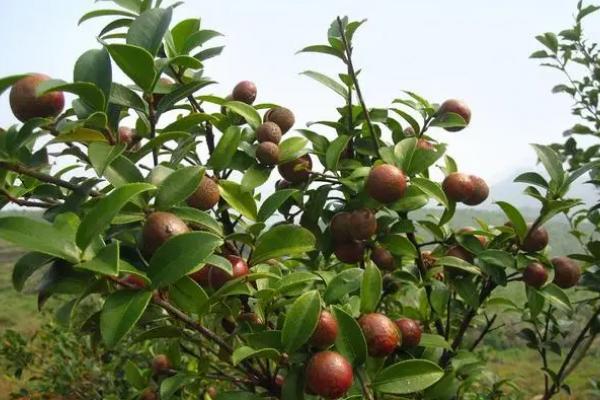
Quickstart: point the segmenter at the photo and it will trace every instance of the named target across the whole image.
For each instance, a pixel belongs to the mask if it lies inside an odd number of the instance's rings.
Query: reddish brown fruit
[[[465,199],[463,201],[464,204],[472,206],[480,204],[484,202],[488,198],[489,194],[489,188],[486,182],[482,178],[472,175],[469,176],[469,177],[473,186],[473,192]]]
[[[147,284],[145,280],[141,277],[137,275],[130,274],[128,275],[122,279],[122,282],[129,286],[137,289],[141,289],[147,287]]]
[[[384,271],[393,271],[395,268],[395,259],[390,251],[380,246],[373,247],[371,254],[371,259],[375,264],[378,268]]]
[[[463,173],[455,172],[448,175],[444,180],[442,184],[443,191],[450,200],[457,202],[462,202],[472,197],[475,190],[474,184],[469,175]]]
[[[241,257],[229,255],[225,257],[232,263],[232,276],[222,269],[214,266],[208,265],[202,269],[208,269],[208,282],[210,287],[216,290],[220,289],[224,285],[231,280],[247,275],[250,272],[247,264]]]
[[[548,273],[546,269],[541,263],[533,262],[527,266],[523,273],[523,281],[529,286],[537,288],[541,288],[546,282],[548,278]]]
[[[152,99],[154,107],[156,107],[160,101],[164,98],[164,96],[170,92],[175,84],[175,82],[169,78],[161,77],[155,87],[156,92],[152,94]]]
[[[282,136],[282,132],[278,125],[273,122],[265,122],[258,127],[256,131],[256,136],[258,141],[262,143],[263,142],[270,142],[278,144],[280,141]]]
[[[339,260],[345,263],[350,264],[358,263],[363,260],[364,256],[365,245],[361,242],[353,241],[354,242],[339,243],[335,245],[334,249],[334,253]]]
[[[131,151],[137,150],[140,146],[140,142],[139,138],[134,130],[128,127],[123,126],[118,129],[119,142],[127,144],[127,149]]]
[[[384,315],[377,313],[362,315],[358,321],[366,340],[369,355],[373,357],[384,357],[394,352],[400,343],[400,334],[398,329],[394,322]]]
[[[465,121],[467,125],[470,123],[471,117],[471,111],[469,107],[463,101],[455,99],[450,99],[443,102],[438,111],[439,114],[442,115],[449,112],[459,114]],[[462,130],[465,127],[454,127],[452,128],[444,128],[448,131],[452,131],[453,132]]]
[[[320,396],[326,399],[337,399],[343,396],[351,388],[353,381],[353,374],[352,365],[342,356],[336,352],[328,351],[324,351],[315,354],[309,361],[306,370],[306,392]]]
[[[342,243],[351,242],[353,239],[350,230],[351,221],[352,213],[342,211],[334,215],[330,222],[330,230],[332,238],[335,243]]]
[[[422,251],[421,255],[424,265],[427,270],[432,269],[437,260],[437,258],[432,255],[431,251]]]
[[[264,117],[264,122],[273,122],[278,125],[281,130],[282,134],[286,133],[291,129],[295,122],[295,117],[292,111],[286,108],[282,107],[278,107],[269,110]]]
[[[210,285],[210,269],[214,267],[209,264],[203,266],[200,270],[196,271],[188,276],[200,285],[204,287],[209,287]]]
[[[139,400],[159,400],[158,394],[157,393],[155,389],[151,388],[145,388],[140,395]]]
[[[310,174],[312,170],[312,161],[309,155],[307,154],[299,158],[279,165],[278,170],[281,176],[286,180],[294,184],[298,183],[302,183],[308,181]]]
[[[461,228],[457,233],[462,235],[466,235],[471,234],[477,230],[471,227],[464,227],[466,228]],[[486,247],[488,243],[488,239],[486,236],[480,235],[472,235],[480,242],[483,247]]]
[[[577,285],[581,277],[581,268],[577,262],[569,257],[562,256],[553,258],[551,261],[555,269],[554,282],[556,285],[564,289],[567,289]]]
[[[260,163],[264,165],[271,166],[276,165],[279,161],[279,147],[276,143],[270,142],[263,142],[258,145],[256,149],[256,157]]]
[[[153,358],[151,366],[154,375],[161,375],[167,373],[172,367],[171,361],[169,359],[165,354],[158,354]]]
[[[327,348],[333,345],[337,337],[338,333],[338,326],[337,322],[330,312],[326,311],[322,311],[319,318],[316,328],[312,335],[310,340],[310,344],[315,347],[322,349]]]
[[[36,96],[36,90],[39,84],[50,79],[47,75],[41,74],[34,74],[23,78],[15,83],[12,87],[10,93],[9,100],[12,111],[16,118],[23,122],[25,122],[33,118],[39,117],[43,118],[48,117],[56,117],[62,112],[65,102],[64,96],[62,92],[54,92],[48,93],[39,97]]]
[[[150,256],[163,244],[172,237],[181,234],[190,232],[190,230],[183,220],[173,214],[165,212],[154,212],[148,216],[144,225],[142,233],[143,246],[145,254]]]
[[[548,244],[549,238],[548,231],[544,228],[540,226],[533,230],[531,230],[532,225],[531,223],[527,225],[528,232],[521,246],[521,250],[528,252],[535,252],[543,250]]]
[[[367,240],[371,238],[377,231],[377,220],[374,213],[368,209],[360,209],[352,212],[351,214],[349,227],[351,236],[356,240]]]
[[[292,188],[292,183],[285,180],[285,179],[281,179],[277,181],[275,185],[276,190],[283,190]]]
[[[407,186],[405,174],[398,168],[389,164],[383,164],[372,168],[366,180],[366,190],[370,197],[382,203],[391,203],[396,201],[403,197]]]
[[[403,131],[404,135],[407,137],[414,137],[415,135],[415,131],[411,126],[407,126]]]
[[[402,348],[406,348],[415,347],[419,345],[421,339],[422,331],[420,326],[417,321],[411,319],[403,318],[395,321],[395,322],[401,334],[401,344]]]
[[[197,189],[186,201],[189,206],[202,210],[208,210],[217,205],[220,199],[220,194],[218,185],[212,178],[204,175]]]
[[[463,260],[469,263],[473,263],[474,259],[474,258],[473,254],[461,246],[456,245],[449,248],[446,253],[446,256],[450,256],[458,258]]]
[[[243,102],[250,105],[255,101],[257,94],[257,89],[256,85],[252,82],[248,81],[241,81],[235,86],[233,90],[232,95],[233,100]]]
[[[417,141],[417,143],[416,148],[422,150],[429,151],[434,150],[434,146],[432,143],[425,139],[422,138]]]

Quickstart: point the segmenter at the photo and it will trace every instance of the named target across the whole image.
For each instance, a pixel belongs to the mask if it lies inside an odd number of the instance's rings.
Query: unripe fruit
[[[400,319],[395,321],[395,322],[401,334],[401,347],[406,348],[415,347],[419,345],[421,338],[422,330],[419,324],[414,320],[406,318]]]
[[[246,275],[250,272],[247,264],[241,257],[229,255],[225,257],[232,263],[232,275],[229,275],[227,272],[220,268],[212,265],[207,265],[195,273],[189,276],[202,286],[206,287],[210,287],[217,290],[224,286],[229,281]]]
[[[309,155],[307,154],[299,158],[279,165],[278,170],[281,176],[286,180],[294,184],[298,183],[302,183],[308,181],[312,167],[312,161]]]
[[[329,351],[325,351],[314,354],[309,361],[306,370],[306,393],[318,395],[326,399],[337,399],[343,396],[351,388],[353,381],[353,374],[352,365],[341,355],[335,352]]]
[[[148,255],[152,255],[159,247],[172,237],[181,234],[190,232],[190,230],[183,220],[173,214],[165,212],[154,212],[148,216],[144,225],[142,233],[142,236],[144,252]]]
[[[134,151],[140,148],[140,142],[135,131],[128,127],[123,126],[118,128],[119,143],[125,143],[128,150]]]
[[[235,86],[233,90],[232,95],[233,100],[243,102],[250,105],[255,101],[257,94],[257,90],[256,86],[253,82],[247,81],[241,81]]]
[[[145,388],[140,395],[139,400],[159,400],[158,394],[157,393],[155,389],[151,388]]]
[[[153,358],[151,366],[154,375],[161,375],[169,371],[173,367],[168,357],[164,354],[158,354]]]
[[[335,245],[334,249],[334,253],[339,260],[345,263],[350,264],[358,263],[362,261],[364,256],[365,245],[361,242],[353,241],[354,242],[339,243]]]
[[[371,259],[375,264],[378,268],[384,271],[393,271],[395,268],[395,259],[390,251],[380,246],[373,247],[371,254]]]
[[[270,142],[278,144],[280,141],[282,136],[282,132],[278,125],[273,122],[265,122],[258,127],[256,131],[256,136],[258,141],[262,143],[263,142]]]
[[[548,272],[542,264],[534,262],[527,266],[523,273],[523,280],[527,285],[532,287],[539,288],[543,286],[546,282],[548,277]]]
[[[448,198],[453,201],[458,202],[462,202],[470,198],[473,196],[474,190],[474,184],[469,175],[463,173],[455,172],[448,175],[444,180],[442,184],[442,188]]]
[[[338,323],[329,311],[322,311],[318,321],[317,326],[310,339],[310,344],[315,347],[322,349],[327,348],[334,344],[338,334]]]
[[[256,149],[256,157],[261,164],[269,166],[276,165],[279,161],[279,147],[276,143],[270,142],[263,142],[258,145]]]
[[[574,286],[579,282],[581,275],[581,269],[578,263],[574,260],[568,257],[562,256],[560,257],[554,257],[551,261],[555,269],[554,282],[556,285],[564,289],[570,288]]]
[[[456,245],[449,248],[446,253],[446,256],[450,256],[458,258],[463,260],[469,263],[473,263],[474,259],[473,254],[461,246]]]
[[[463,201],[464,204],[472,206],[480,204],[484,202],[488,198],[489,194],[489,188],[486,182],[482,178],[472,175],[469,176],[469,177],[473,186],[473,192],[465,199]]]
[[[549,238],[548,231],[544,228],[540,226],[533,230],[531,230],[532,225],[531,222],[528,226],[528,232],[521,246],[521,250],[528,252],[535,252],[543,250],[548,244]]]
[[[158,87],[163,92],[168,92],[166,93],[153,93],[152,96],[152,100],[155,108],[158,104],[171,89],[172,91],[172,86],[174,86],[175,82],[169,78],[163,77],[161,77],[158,81],[157,86],[156,84],[155,91]]]
[[[218,394],[218,392],[216,388],[212,386],[210,386],[205,390],[205,394],[207,394],[211,399],[216,400],[216,398]]]
[[[121,280],[122,282],[131,287],[133,287],[137,289],[141,289],[146,287],[147,285],[146,281],[144,279],[137,275],[131,274],[129,274]]]
[[[286,133],[291,129],[295,122],[295,117],[292,111],[286,108],[282,107],[278,107],[269,110],[264,117],[264,122],[273,122],[278,125],[281,130],[282,134]]]
[[[351,214],[349,227],[351,236],[356,240],[367,240],[375,234],[377,230],[377,220],[374,214],[371,210],[367,209],[360,209],[352,212]]]
[[[407,126],[403,131],[404,135],[407,137],[411,137],[415,136],[415,131],[411,126]]]
[[[418,149],[427,151],[434,150],[434,146],[432,143],[425,139],[421,138],[422,139],[418,139],[416,147]]]
[[[450,99],[443,102],[438,111],[439,114],[442,115],[449,112],[459,114],[465,121],[467,125],[470,123],[471,117],[471,111],[469,107],[463,101],[455,99]],[[451,128],[444,128],[448,131],[459,131],[465,128],[463,127],[455,127]]]
[[[348,212],[339,212],[333,216],[330,222],[330,230],[332,238],[335,243],[342,243],[351,242],[353,239],[350,230],[351,220],[352,214]]]
[[[369,355],[373,357],[384,357],[394,352],[400,343],[400,334],[398,329],[394,322],[384,315],[377,313],[362,315],[358,321],[366,340]]]
[[[398,168],[389,164],[382,164],[372,168],[366,180],[366,190],[370,197],[382,203],[391,203],[396,201],[403,197],[407,186],[405,174]]]
[[[202,210],[208,210],[217,205],[220,199],[220,194],[218,184],[211,178],[205,175],[204,175],[197,189],[186,201],[189,206]]]
[[[25,122],[33,118],[40,117],[56,117],[62,112],[65,103],[64,94],[61,92],[54,92],[48,93],[39,97],[36,96],[36,89],[39,84],[50,79],[47,75],[41,74],[34,74],[23,78],[15,83],[12,87],[10,93],[9,100],[12,111],[16,118],[23,122]]]

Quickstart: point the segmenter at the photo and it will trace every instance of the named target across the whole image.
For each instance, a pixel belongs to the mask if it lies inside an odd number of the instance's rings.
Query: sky
[[[539,67],[537,61],[527,57],[541,46],[533,36],[546,31],[556,32],[571,26],[576,0],[509,0],[497,1],[465,0],[442,1],[370,0],[305,0],[299,1],[249,0],[210,1],[190,0],[176,10],[173,21],[201,17],[203,29],[214,29],[226,35],[217,41],[227,46],[223,55],[206,63],[207,75],[221,83],[206,90],[224,97],[239,80],[253,80],[258,86],[258,102],[274,102],[291,108],[297,116],[296,128],[302,128],[307,121],[338,118],[335,108],[343,100],[335,93],[299,73],[306,70],[317,70],[334,76],[344,68],[330,56],[307,54],[295,55],[296,51],[308,45],[325,43],[328,26],[337,15],[347,15],[352,19],[367,19],[355,38],[355,65],[361,70],[361,85],[369,107],[387,106],[405,90],[415,91],[433,102],[441,102],[448,98],[461,98],[470,105],[473,115],[470,127],[460,132],[431,131],[434,137],[449,144],[449,153],[457,160],[461,170],[481,176],[492,185],[514,175],[515,171],[533,167],[537,158],[528,143],[549,143],[562,140],[562,132],[573,124],[569,97],[550,94],[551,88],[563,79],[557,71]],[[109,20],[97,19],[77,26],[77,21],[82,14],[94,8],[113,8],[111,3],[88,0],[22,0],[3,4],[3,21],[0,25],[3,58],[0,64],[0,77],[25,72],[42,72],[59,79],[71,80],[74,61],[87,49],[100,47],[94,36]],[[0,126],[7,126],[16,122],[8,107],[8,91],[0,97]],[[588,23],[584,28],[591,38],[598,38],[600,26]],[[318,131],[323,134],[333,134],[325,128]]]

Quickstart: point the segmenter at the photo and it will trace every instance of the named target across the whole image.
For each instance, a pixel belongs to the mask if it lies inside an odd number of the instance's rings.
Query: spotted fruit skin
[[[382,164],[372,168],[368,176],[365,184],[366,190],[370,197],[384,204],[395,202],[404,196],[407,187],[406,178],[403,172],[398,168],[389,164]]]
[[[369,354],[373,357],[384,357],[394,352],[399,345],[401,340],[399,331],[395,323],[383,314],[375,313],[370,313],[362,316],[358,321],[366,340]]]
[[[414,320],[406,318],[403,318],[395,321],[396,324],[401,333],[401,348],[409,348],[418,346],[421,340],[422,330],[419,324]]]
[[[32,74],[17,81],[10,90],[9,100],[12,112],[21,122],[25,122],[33,118],[57,117],[64,109],[65,101],[63,92],[51,92],[38,97],[36,94],[36,90],[39,84],[50,79],[49,76],[42,74]]]
[[[333,345],[337,337],[338,333],[338,326],[337,322],[333,316],[330,312],[324,310],[321,312],[317,326],[310,339],[310,344],[315,347],[322,349],[327,348]]]
[[[341,355],[335,352],[329,351],[324,351],[315,354],[309,361],[306,370],[306,391],[320,396],[326,399],[337,399],[345,395],[352,385],[353,381],[353,373],[351,364]]]

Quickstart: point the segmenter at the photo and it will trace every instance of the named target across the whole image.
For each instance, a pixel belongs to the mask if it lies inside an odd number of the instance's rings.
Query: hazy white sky
[[[573,122],[569,110],[570,102],[567,97],[550,94],[550,89],[561,78],[556,71],[540,68],[535,60],[528,59],[529,53],[540,48],[533,36],[545,31],[556,31],[571,26],[576,0],[511,0],[497,1],[467,0],[442,1],[370,0],[306,0],[300,1],[246,0],[212,1],[190,0],[176,10],[174,20],[201,16],[204,28],[217,30],[227,35],[220,41],[227,46],[222,56],[207,62],[208,75],[222,83],[208,90],[224,96],[238,80],[251,79],[259,86],[259,102],[273,101],[294,109],[299,122],[295,127],[303,127],[305,122],[338,117],[335,108],[341,99],[334,93],[298,73],[310,68],[334,75],[342,67],[329,57],[321,55],[294,55],[296,51],[307,45],[325,43],[327,27],[336,15],[348,15],[354,19],[368,18],[368,22],[360,29],[355,45],[356,63],[363,71],[361,75],[364,94],[369,106],[386,106],[405,89],[415,91],[437,103],[454,96],[470,103],[473,113],[471,127],[459,133],[435,132],[436,137],[451,144],[449,153],[457,159],[462,170],[480,175],[493,184],[522,167],[534,166],[535,156],[527,143],[547,143],[561,139],[561,132]],[[23,0],[2,5],[0,76],[35,70],[65,80],[72,80],[72,67],[78,56],[89,48],[99,47],[94,36],[108,20],[94,20],[77,27],[78,16],[93,8],[112,8],[109,2],[94,3],[90,0]],[[8,107],[8,93],[0,97],[0,125],[6,126],[16,122]],[[593,38],[598,38],[600,27],[592,17],[585,30]],[[324,128],[321,133],[332,134]]]

